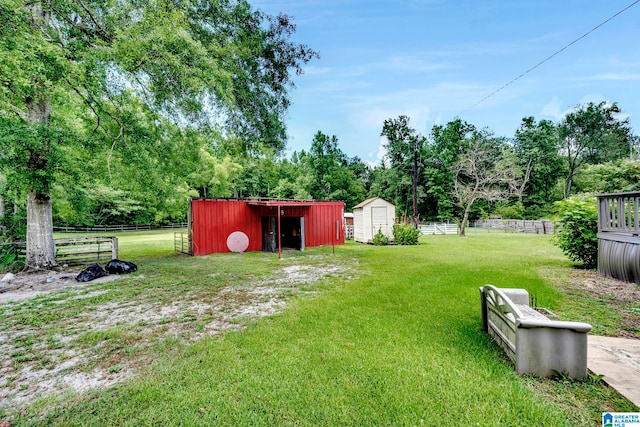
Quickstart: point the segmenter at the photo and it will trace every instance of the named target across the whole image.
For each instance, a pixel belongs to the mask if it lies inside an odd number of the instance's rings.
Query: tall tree
[[[474,134],[476,130],[475,126],[458,118],[444,125],[437,125],[432,128],[426,152],[425,167],[425,177],[432,218],[440,220],[451,220],[456,216],[455,201],[453,195],[453,189],[455,174],[452,167],[459,159],[462,153],[466,152],[472,144]]]
[[[622,111],[616,103],[610,104],[602,102],[597,104],[593,103],[582,106],[575,111],[568,114],[559,126],[560,137],[562,142],[562,153],[566,159],[567,169],[564,191],[564,196],[568,197],[571,193],[574,178],[577,172],[586,164],[595,164],[619,159],[629,156],[632,135],[628,118],[622,119],[619,115]]]
[[[418,133],[410,125],[410,117],[402,115],[395,119],[388,119],[384,121],[381,133],[388,141],[385,147],[387,150],[387,158],[391,168],[395,169],[403,174],[407,174],[411,177],[412,213],[412,222],[416,227],[419,219],[418,202],[418,184],[420,173],[422,166],[420,159],[425,147],[426,138]]]
[[[0,161],[12,163],[28,187],[27,265],[34,268],[48,268],[55,265],[52,228],[51,189],[61,147],[70,143],[77,129],[65,127],[59,119],[60,112],[71,108],[80,99],[93,116],[92,128],[114,146],[134,142],[128,131],[132,124],[126,106],[132,103],[142,103],[159,117],[170,118],[181,125],[223,121],[227,132],[243,137],[248,151],[265,144],[282,150],[285,142],[284,113],[289,104],[288,90],[291,85],[291,71],[302,72],[301,65],[318,55],[312,50],[289,40],[295,29],[290,17],[284,15],[272,16],[253,10],[245,0],[177,3],[167,0],[144,2],[129,0],[61,0],[51,1],[1,0],[0,5],[0,133]]]
[[[338,146],[338,139],[335,135],[330,136],[318,131],[314,136],[308,156],[308,160],[312,175],[310,193],[314,199],[325,200],[340,200],[345,202],[348,209],[360,202],[364,196],[364,186],[351,169],[348,158]]]
[[[313,172],[310,165],[309,155],[303,149],[302,153],[294,152],[291,157],[291,160],[284,159],[278,163],[278,179],[277,184],[270,194],[272,197],[303,200],[309,200],[313,198],[310,192],[313,180]]]
[[[512,156],[503,156],[504,145],[502,141],[495,137],[487,131],[480,131],[475,133],[470,147],[463,153],[453,167],[455,175],[453,192],[458,204],[464,210],[460,228],[460,235],[464,237],[472,206],[478,200],[492,201],[505,200],[511,193],[512,189],[518,187],[519,172],[515,164],[511,162]]]
[[[518,164],[523,172],[522,188],[518,190],[519,201],[523,204],[529,215],[538,218],[541,213],[562,195],[555,195],[558,182],[565,172],[564,161],[560,154],[561,141],[559,137],[558,128],[555,124],[547,120],[536,121],[533,117],[525,117],[515,134],[514,145],[515,153],[518,159]]]
[[[368,193],[369,197],[380,197],[394,204],[401,213],[406,213],[410,207],[410,202],[412,197],[411,192],[411,183],[410,178],[406,173],[402,173],[382,163],[374,167],[371,172],[371,181]]]

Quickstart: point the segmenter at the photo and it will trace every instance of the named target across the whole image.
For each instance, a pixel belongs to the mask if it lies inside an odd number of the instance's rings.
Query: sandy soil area
[[[102,283],[119,279],[124,276],[115,275],[111,275],[99,278],[89,282],[77,282],[75,279],[81,270],[72,269],[61,272],[47,271],[14,274],[15,279],[3,282],[0,282],[0,304],[27,299],[37,296],[64,289],[89,286],[98,283]],[[5,275],[0,275],[1,280]]]
[[[0,329],[0,407],[18,409],[31,403],[36,399],[68,392],[74,393],[109,386],[138,374],[142,368],[150,363],[154,353],[150,349],[162,340],[175,338],[187,343],[231,329],[240,329],[251,319],[276,313],[285,308],[287,299],[294,293],[314,292],[310,285],[329,275],[348,275],[348,267],[326,265],[293,265],[280,268],[272,277],[258,281],[230,284],[211,292],[193,291],[167,299],[145,294],[133,299],[117,297],[117,286],[100,285],[126,276],[110,275],[84,284],[74,280],[79,271],[28,273],[17,274],[13,281],[0,283],[0,316],[8,320]],[[101,302],[83,305],[83,309],[69,317],[35,325],[32,319],[21,324],[20,317],[33,316],[41,306],[44,311],[53,304],[63,307],[74,307],[73,301],[79,299]],[[108,347],[113,342],[127,341],[129,338],[134,342],[125,344],[136,353],[129,355],[121,349],[114,350]],[[117,336],[113,339],[95,339],[101,335]],[[132,278],[145,278],[140,273]]]

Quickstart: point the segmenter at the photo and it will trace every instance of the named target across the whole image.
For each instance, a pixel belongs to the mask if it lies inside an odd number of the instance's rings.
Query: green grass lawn
[[[142,258],[147,258],[171,254],[174,249],[174,233],[181,232],[186,232],[186,229],[173,229],[171,230],[131,231],[125,232],[114,232],[106,233],[102,232],[86,233],[55,233],[55,238],[67,238],[97,236],[114,236],[118,238],[119,258],[124,260]]]
[[[546,236],[511,234],[472,234],[465,238],[454,236],[422,236],[420,246],[378,247],[349,243],[332,253],[330,248],[310,248],[304,252],[287,252],[282,260],[271,254],[225,254],[196,258],[172,256],[172,234],[163,232],[119,235],[122,258],[138,262],[143,278],[133,278],[123,283],[120,297],[133,299],[145,293],[164,294],[168,300],[193,291],[200,299],[234,281],[256,282],[280,273],[282,265],[334,264],[351,267],[348,274],[329,275],[306,292],[293,295],[282,313],[250,321],[245,329],[203,338],[191,344],[164,339],[143,350],[148,365],[140,376],[103,391],[72,396],[63,401],[40,402],[21,414],[13,415],[12,425],[155,425],[301,426],[372,425],[399,426],[441,425],[486,426],[597,426],[603,411],[633,411],[638,409],[594,378],[583,382],[519,377],[500,349],[481,332],[479,287],[487,283],[502,287],[521,287],[536,295],[539,304],[562,315],[566,297],[541,271],[567,272],[572,266]],[[85,344],[109,339],[84,335]]]

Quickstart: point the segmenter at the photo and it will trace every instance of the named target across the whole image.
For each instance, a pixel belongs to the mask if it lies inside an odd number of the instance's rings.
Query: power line
[[[640,0],[636,0],[610,17],[582,35],[538,63],[525,71],[510,81],[494,91],[460,113],[457,115],[460,116],[493,96],[540,66],[550,60],[590,34],[606,24],[624,12],[640,2]]]

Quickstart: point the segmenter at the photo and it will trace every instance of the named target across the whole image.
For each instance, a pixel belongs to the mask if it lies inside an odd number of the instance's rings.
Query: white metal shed
[[[395,207],[396,206],[378,197],[365,200],[353,208],[354,222],[354,239],[356,242],[367,243],[372,242],[373,238],[379,230],[392,241],[393,239],[393,226],[395,222]]]

